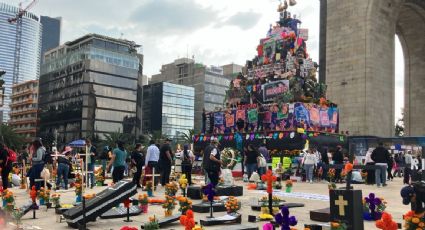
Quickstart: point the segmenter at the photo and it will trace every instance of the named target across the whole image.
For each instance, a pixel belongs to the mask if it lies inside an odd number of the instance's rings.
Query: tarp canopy
[[[74,147],[85,147],[86,143],[85,140],[79,139],[81,140],[75,140],[68,144],[69,146]]]

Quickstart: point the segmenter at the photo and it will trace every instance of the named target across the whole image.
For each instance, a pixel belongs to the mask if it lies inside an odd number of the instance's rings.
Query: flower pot
[[[291,193],[292,187],[286,187],[286,193]]]
[[[145,205],[140,205],[140,207],[142,211],[142,213],[147,213],[148,211],[148,205],[147,204]]]
[[[45,205],[45,200],[42,198],[39,199],[39,204],[41,205]]]
[[[76,203],[78,203],[82,202],[82,196],[81,195],[77,195],[76,198]]]
[[[152,190],[148,190],[147,193],[147,194],[149,197],[153,197],[153,193]]]
[[[166,210],[165,212],[164,210],[165,216],[166,217],[172,216],[172,210]]]

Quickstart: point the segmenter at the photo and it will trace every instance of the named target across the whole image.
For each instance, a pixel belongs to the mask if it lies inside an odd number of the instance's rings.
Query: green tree
[[[134,140],[135,140],[134,136],[130,134],[126,134],[119,131],[121,130],[119,130],[116,132],[109,133],[104,135],[104,140],[100,141],[103,146],[108,146],[112,148],[113,148],[116,146],[116,142],[119,141],[123,141],[125,145],[125,148],[128,150],[132,149],[132,145],[134,144]]]
[[[165,139],[169,138],[168,135],[164,134],[159,130],[155,130],[157,131],[153,131],[152,134],[149,135],[150,139],[149,137],[150,140],[155,140],[156,143],[162,143]]]
[[[401,117],[402,118],[399,118],[395,126],[395,136],[399,136],[400,137],[404,136],[405,132],[404,134],[405,129],[404,124],[404,113],[402,110]]]
[[[17,150],[21,148],[25,142],[24,139],[24,137],[16,133],[10,126],[3,124],[1,124],[0,127],[0,134],[1,142],[5,144],[8,147],[12,149]]]
[[[193,143],[193,137],[195,134],[195,133],[194,129],[189,129],[185,132],[181,132],[180,135],[180,137],[184,142],[189,144]]]

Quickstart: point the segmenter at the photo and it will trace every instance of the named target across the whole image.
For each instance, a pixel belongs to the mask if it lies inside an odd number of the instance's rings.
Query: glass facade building
[[[43,56],[45,52],[49,50],[57,47],[60,45],[61,27],[61,19],[60,17],[56,18],[53,18],[45,16],[41,16],[40,21],[42,25],[43,30],[42,34],[41,53],[41,57],[42,57],[40,65],[43,63]]]
[[[5,91],[4,105],[1,109],[2,118],[0,119],[5,123],[9,118],[10,106],[12,90],[12,86],[14,62],[16,34],[16,23],[9,23],[8,18],[14,18],[20,9],[0,2],[0,69],[1,69],[7,72],[3,75]],[[18,83],[24,82],[30,80],[36,79],[39,77],[40,65],[40,59],[41,39],[42,27],[38,17],[31,13],[26,12],[22,19],[22,33],[20,59],[20,67]]]
[[[136,52],[136,43],[125,40],[116,39],[94,34],[90,34],[46,52],[40,80],[40,94],[39,98],[40,118],[40,136],[47,136],[58,133],[58,143],[66,143],[77,138],[88,137],[103,139],[105,134],[113,132],[120,132],[128,134],[137,135],[140,130],[140,119],[137,115],[137,102],[138,80],[142,73],[142,55]]]
[[[168,82],[181,85],[190,86],[195,88],[195,102],[194,128],[195,132],[200,132],[202,127],[202,118],[203,108],[207,111],[213,111],[217,108],[223,108],[225,105],[225,100],[226,90],[228,90],[230,83],[233,77],[232,74],[225,75],[222,67],[212,66],[208,67],[202,64],[196,63],[194,60],[186,58],[176,59],[173,63],[167,64],[162,66],[160,74],[153,75],[150,81],[154,83],[161,82]],[[231,72],[234,68],[227,71]]]
[[[159,131],[169,137],[174,138],[180,137],[182,133],[187,133],[187,130],[194,128],[194,111],[195,91],[193,87],[184,86],[165,82],[143,86],[143,94],[142,109],[143,117],[142,128],[144,133],[153,133]]]

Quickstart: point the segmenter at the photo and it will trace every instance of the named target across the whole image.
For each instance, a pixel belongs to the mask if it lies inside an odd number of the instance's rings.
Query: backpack
[[[267,163],[265,159],[261,154],[259,157],[259,167],[267,167]]]
[[[12,150],[6,147],[5,148],[6,152],[7,150],[8,155],[7,162],[9,162],[9,161],[13,163],[17,161],[17,156],[16,152],[15,152]]]

